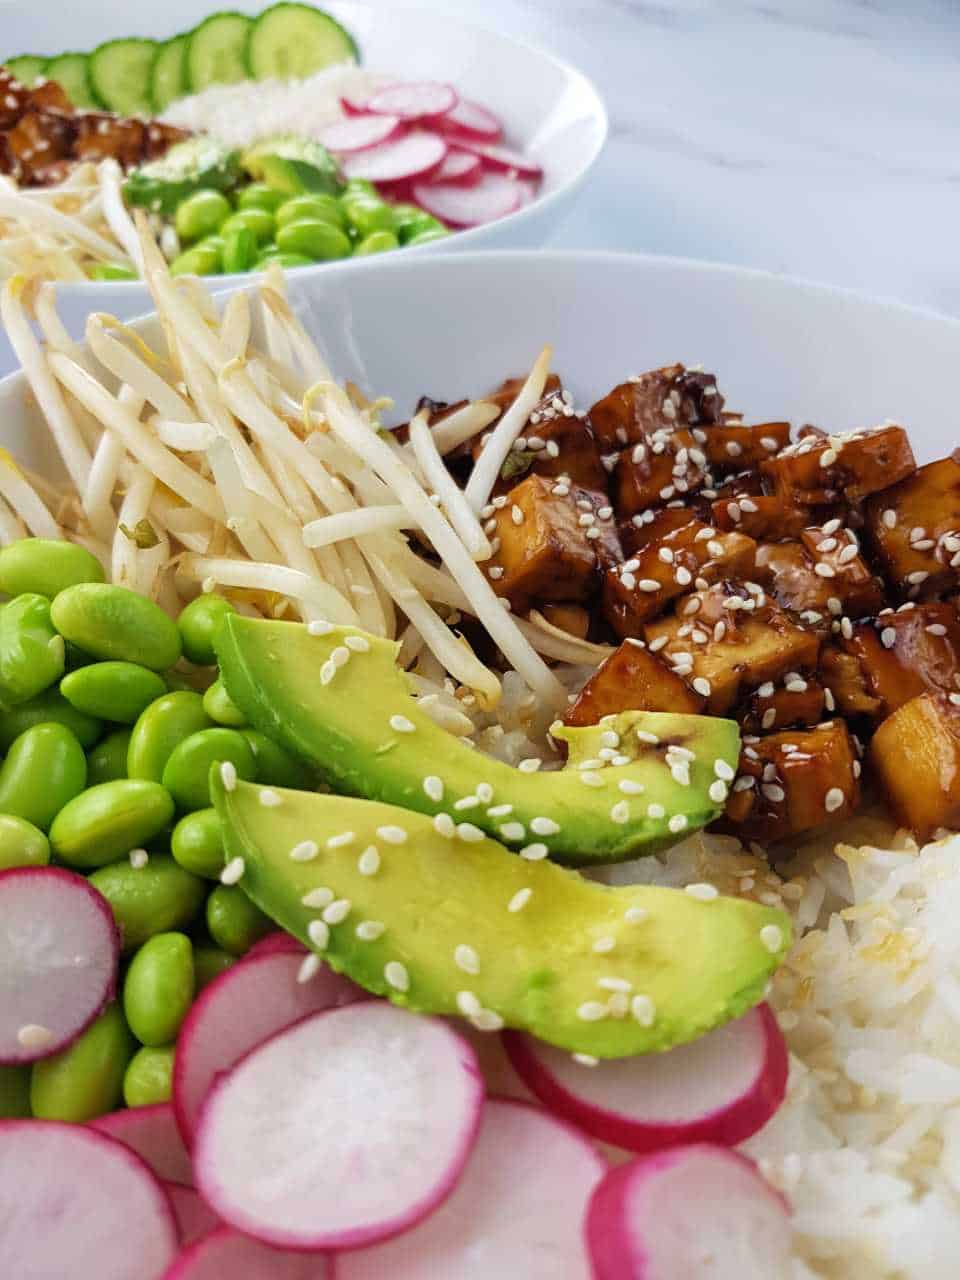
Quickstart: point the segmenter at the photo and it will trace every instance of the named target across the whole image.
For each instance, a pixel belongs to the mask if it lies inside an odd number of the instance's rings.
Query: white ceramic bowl
[[[376,8],[347,0],[321,1],[356,37],[366,67],[400,74],[407,79],[440,79],[452,82],[467,97],[482,101],[502,119],[510,142],[533,157],[544,167],[544,179],[537,198],[517,213],[437,242],[402,252],[420,257],[462,248],[535,246],[543,242],[565,216],[587,174],[603,148],[607,130],[606,110],[595,88],[582,73],[543,50],[433,12],[382,5]],[[4,49],[49,55],[71,49],[90,49],[109,39],[136,35],[166,39],[195,25],[219,6],[211,1],[171,0],[144,8],[109,0],[74,0],[58,9],[55,23],[49,20],[45,4],[16,2],[0,4],[0,30]],[[99,282],[60,286],[65,310],[71,319],[102,309],[125,319],[142,313],[151,305],[144,286],[135,282]],[[298,273],[378,269],[384,259],[373,257],[298,269]],[[266,8],[270,0],[240,0],[229,8],[255,14]],[[0,333],[0,375],[13,367],[13,360]],[[239,282],[244,277],[217,276],[217,287]]]
[[[340,379],[351,378],[368,392],[393,396],[401,420],[422,394],[446,400],[486,391],[507,375],[523,373],[547,341],[555,347],[555,364],[580,405],[588,405],[629,374],[675,360],[701,364],[716,373],[729,405],[743,410],[750,420],[784,418],[839,429],[876,424],[889,417],[907,425],[918,456],[925,461],[957,446],[956,425],[949,411],[949,383],[960,358],[960,320],[751,270],[681,260],[603,253],[538,251],[467,254],[429,258],[395,256],[375,272],[305,274],[291,281],[291,298]],[[21,376],[0,381],[0,440],[31,466],[50,467],[52,458]],[[139,327],[155,339],[156,322],[147,318]]]

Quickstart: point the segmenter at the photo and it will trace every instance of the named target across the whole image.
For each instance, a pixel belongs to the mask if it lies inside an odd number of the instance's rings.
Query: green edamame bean
[[[221,224],[231,215],[231,206],[227,199],[220,191],[209,189],[200,189],[180,202],[176,210],[174,220],[176,232],[182,241],[187,242],[199,240],[217,231]]]
[[[131,960],[123,985],[123,1007],[128,1026],[136,1038],[145,1046],[160,1047],[174,1040],[193,1000],[195,987],[193,951],[190,939],[181,932],[168,932],[153,936],[138,949]]]
[[[16,597],[0,609],[0,699],[8,705],[26,702],[46,689],[62,676],[65,665],[65,649],[63,637],[58,635],[51,620],[51,603],[44,595],[25,593]]]
[[[172,1094],[172,1086],[175,1046],[171,1044],[158,1048],[143,1047],[138,1050],[130,1060],[123,1078],[123,1097],[127,1107],[132,1108],[170,1101]]]
[[[31,700],[0,714],[0,751],[7,750],[16,739],[29,729],[39,724],[56,723],[68,728],[84,748],[90,748],[98,741],[103,729],[103,722],[78,711],[70,705],[57,689],[51,688]]]
[[[131,268],[119,263],[105,262],[92,264],[87,270],[88,278],[95,281],[130,281],[138,279],[136,271]]]
[[[379,230],[394,231],[396,224],[396,217],[391,206],[378,197],[359,193],[353,193],[343,197],[341,204],[350,226],[362,237]]]
[[[125,588],[101,583],[84,583],[67,588],[58,595],[51,606],[52,623],[64,638],[96,657],[137,663],[160,672],[174,665],[181,656],[180,635],[175,623],[151,600]]]
[[[443,227],[428,228],[413,235],[406,242],[406,247],[414,247],[431,243],[435,241],[445,239],[451,234],[449,230]]]
[[[123,1075],[134,1050],[134,1042],[118,1004],[114,1001],[73,1044],[59,1054],[35,1063],[32,1070],[30,1097],[32,1113],[38,1119],[83,1123],[114,1109],[121,1099]]]
[[[218,630],[225,616],[236,612],[234,606],[225,598],[215,593],[203,593],[190,602],[180,613],[177,624],[180,632],[184,656],[197,665],[211,665],[217,662],[214,644]]]
[[[95,870],[89,877],[89,882],[107,899],[121,932],[124,950],[128,952],[156,934],[185,927],[194,917],[202,905],[206,890],[204,882],[184,870],[168,855],[151,855],[146,866],[135,868],[126,860]]]
[[[86,784],[86,759],[77,738],[65,726],[50,723],[37,725],[26,731],[14,741],[0,771],[0,812],[27,820],[42,830],[49,828],[59,811],[82,792]]]
[[[212,938],[222,949],[235,956],[242,956],[262,937],[274,928],[273,922],[254,905],[239,886],[218,885],[210,894],[207,900],[206,917],[207,927]]]
[[[270,264],[275,264],[285,270],[305,266],[313,265],[314,260],[302,254],[294,253],[282,253],[275,249],[270,252],[262,254],[254,265],[254,270],[265,270]]]
[[[102,867],[143,845],[162,830],[174,817],[174,804],[171,796],[159,783],[141,779],[119,779],[88,788],[60,809],[50,828],[51,848],[58,859],[75,868]]]
[[[286,200],[285,193],[277,190],[262,182],[254,182],[240,190],[236,198],[237,209],[259,208],[274,213]]]
[[[218,274],[221,270],[221,246],[204,241],[177,255],[170,264],[169,270],[172,276],[195,275],[201,276]]]
[[[158,782],[162,781],[165,765],[176,746],[194,733],[211,726],[211,721],[204,711],[202,696],[195,691],[181,690],[160,697],[144,711],[134,726],[131,735],[127,764],[127,773],[130,778],[143,778]]]
[[[119,661],[106,661],[87,665],[65,676],[60,683],[60,691],[74,707],[88,714],[121,723],[133,724],[149,704],[166,693],[166,683],[157,673],[139,664]]]
[[[0,1118],[25,1118],[30,1116],[30,1068],[18,1066],[0,1066]]]
[[[366,236],[355,245],[353,252],[354,256],[366,256],[388,251],[399,247],[399,240],[394,232],[387,230],[377,230]]]
[[[0,871],[18,867],[35,866],[43,866],[49,863],[50,849],[47,837],[33,823],[9,813],[0,813]]]
[[[289,223],[306,218],[327,222],[341,229],[345,229],[347,224],[346,215],[337,197],[326,194],[299,195],[285,200],[276,212],[276,226],[278,230]]]
[[[111,733],[89,752],[87,758],[87,779],[89,787],[127,777],[127,757],[131,733],[130,729],[118,729]]]
[[[245,726],[247,722],[243,714],[229,696],[221,680],[217,679],[203,694],[203,702],[204,708],[212,720],[219,725],[236,728]]]
[[[281,252],[299,253],[317,260],[332,260],[349,256],[352,248],[349,238],[343,231],[328,222],[313,218],[296,220],[288,223],[277,231],[276,242]]]
[[[228,761],[234,765],[240,778],[249,781],[256,779],[256,761],[252,750],[245,738],[234,729],[215,727],[198,731],[175,747],[163,770],[163,784],[171,794],[181,810],[188,811],[210,807],[209,775],[212,764]]]
[[[263,784],[301,790],[311,789],[313,785],[311,773],[301,762],[267,736],[255,730],[245,728],[240,731],[253,751],[256,763],[256,780]]]
[[[196,988],[198,993],[207,985],[232,966],[236,961],[236,957],[217,947],[205,945],[194,947],[194,961]]]
[[[268,210],[262,207],[249,207],[232,214],[220,227],[220,232],[224,237],[234,230],[240,228],[245,228],[250,230],[259,244],[263,244],[272,239],[275,227],[275,219],[273,214]]]
[[[0,551],[0,591],[12,596],[33,592],[52,600],[59,592],[69,586],[85,582],[104,582],[104,569],[99,560],[83,547],[66,541],[38,538],[25,538],[12,543]]]
[[[423,210],[412,206],[395,206],[394,211],[396,222],[396,230],[402,244],[406,244],[415,236],[426,231],[442,228],[443,224],[437,219]]]
[[[222,268],[225,273],[245,272],[250,269],[257,255],[257,242],[253,232],[248,227],[238,227],[231,230],[225,235],[222,257]]]
[[[173,857],[180,866],[195,875],[218,881],[225,862],[220,820],[215,809],[211,807],[197,810],[184,816],[174,828],[171,839],[171,849]]]
[[[342,195],[345,198],[358,193],[378,197],[378,193],[375,185],[370,180],[359,178],[349,178],[346,183]]]

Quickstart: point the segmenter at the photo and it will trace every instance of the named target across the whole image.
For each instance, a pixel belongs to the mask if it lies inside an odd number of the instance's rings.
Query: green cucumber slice
[[[189,34],[181,34],[159,46],[151,69],[150,90],[154,110],[161,113],[170,103],[190,92],[187,77],[186,56],[189,39]]]
[[[69,52],[50,59],[45,66],[43,74],[49,79],[58,83],[67,95],[72,105],[78,108],[92,109],[101,105],[94,94],[89,78],[87,54],[79,52]]]
[[[150,89],[150,77],[157,46],[154,40],[134,38],[114,40],[101,45],[92,52],[88,60],[88,69],[93,91],[107,108],[120,114],[149,116],[152,112]]]
[[[34,86],[36,79],[44,75],[47,59],[37,55],[21,55],[6,61],[3,65],[20,82],[30,88]]]
[[[247,78],[245,51],[252,22],[246,15],[233,12],[222,12],[213,15],[197,26],[189,36],[187,55],[187,78],[192,92],[198,92],[212,84],[239,82]]]
[[[272,6],[254,21],[247,49],[247,60],[250,74],[256,79],[301,79],[339,61],[360,61],[359,50],[351,35],[330,15],[310,5],[285,1]]]

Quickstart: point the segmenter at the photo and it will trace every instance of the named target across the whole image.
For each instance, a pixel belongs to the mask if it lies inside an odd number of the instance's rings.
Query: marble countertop
[[[591,75],[605,98],[612,119],[609,143],[576,209],[553,241],[554,246],[631,249],[733,262],[848,286],[960,315],[960,4],[955,0],[491,0],[417,0],[550,48]]]

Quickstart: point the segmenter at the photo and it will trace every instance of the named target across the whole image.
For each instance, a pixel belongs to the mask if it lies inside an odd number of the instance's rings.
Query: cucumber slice
[[[36,55],[22,55],[8,60],[3,64],[12,75],[23,84],[30,88],[34,86],[36,79],[44,75],[47,59]]]
[[[247,79],[245,51],[252,23],[250,18],[236,12],[220,12],[209,17],[190,33],[187,54],[187,78],[192,92],[198,92],[209,85],[219,83],[233,83]]]
[[[257,80],[273,77],[281,79],[301,79],[337,62],[360,61],[359,50],[351,35],[330,15],[312,5],[283,2],[275,4],[254,21],[247,49],[247,58],[250,74]]]
[[[189,34],[182,34],[173,38],[160,46],[156,54],[151,71],[151,95],[154,111],[161,112],[171,103],[189,92],[186,63],[186,56],[189,39]]]
[[[50,59],[44,69],[44,74],[47,78],[56,82],[63,88],[72,105],[78,108],[95,108],[101,105],[94,94],[89,78],[87,54],[79,52],[69,52]]]
[[[97,47],[88,58],[88,69],[93,91],[107,108],[120,114],[149,116],[152,111],[150,92],[150,74],[157,47],[156,42],[148,39],[129,38],[110,41]]]

